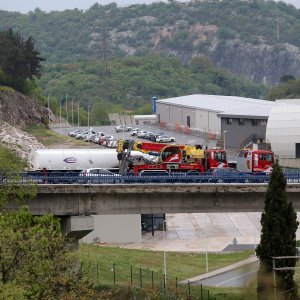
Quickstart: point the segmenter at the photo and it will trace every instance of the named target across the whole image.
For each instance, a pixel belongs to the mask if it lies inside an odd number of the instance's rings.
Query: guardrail
[[[268,183],[270,179],[270,173],[226,173],[222,174],[206,173],[192,174],[176,172],[167,173],[167,172],[162,175],[148,175],[144,176],[138,175],[121,175],[117,174],[109,175],[84,175],[74,172],[53,172],[46,175],[41,172],[29,172],[27,173],[21,173],[15,174],[10,178],[3,176],[0,179],[1,184],[12,182],[23,184],[33,183],[38,184],[127,184],[168,183],[172,184],[173,183]],[[289,183],[300,183],[300,171],[295,172],[293,171],[284,172],[288,184]]]

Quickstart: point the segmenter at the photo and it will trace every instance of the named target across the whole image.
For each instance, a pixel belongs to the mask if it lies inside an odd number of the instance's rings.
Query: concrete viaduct
[[[69,234],[73,233],[76,238],[80,238],[93,230],[93,219],[90,215],[119,214],[146,214],[165,213],[226,212],[258,212],[263,211],[264,205],[264,196],[267,190],[267,184],[232,184],[149,184],[145,185],[137,184],[122,184],[108,185],[100,184],[96,185],[58,184],[42,184],[37,186],[37,198],[27,203],[33,215],[43,215],[47,213],[51,213],[61,218],[64,232]],[[292,202],[296,211],[300,211],[300,184],[296,183],[292,184],[288,184],[286,190],[289,198]],[[11,204],[8,208],[15,209]]]

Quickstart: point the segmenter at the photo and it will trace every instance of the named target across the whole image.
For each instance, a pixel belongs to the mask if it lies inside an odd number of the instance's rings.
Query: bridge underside
[[[48,185],[38,185],[38,191],[37,198],[28,203],[32,213],[35,215],[42,215],[47,213],[51,213],[58,216],[83,216],[111,214],[140,214],[163,213],[190,213],[205,212],[209,213],[226,212],[263,212],[265,195],[267,188],[267,184],[171,184],[128,185],[123,184],[115,185]],[[300,210],[300,184],[288,184],[287,189],[288,198],[292,201],[296,211]]]

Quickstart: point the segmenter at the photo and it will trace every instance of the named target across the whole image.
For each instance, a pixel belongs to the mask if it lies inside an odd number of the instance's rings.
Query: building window
[[[227,118],[227,124],[232,124],[232,118]]]
[[[187,116],[187,127],[191,128],[190,127],[190,116]]]
[[[239,118],[238,121],[239,126],[240,125],[244,125],[244,119],[243,118]]]
[[[295,151],[296,149],[296,158],[300,158],[300,143],[296,143],[295,145],[296,147]]]
[[[258,124],[258,120],[256,119],[252,119],[252,126],[257,126]]]

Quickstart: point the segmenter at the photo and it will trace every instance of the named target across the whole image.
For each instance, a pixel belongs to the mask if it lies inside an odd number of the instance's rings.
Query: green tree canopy
[[[2,71],[6,77],[1,77],[2,81],[0,84],[8,85],[20,91],[24,91],[24,87],[26,80],[33,80],[36,76],[38,79],[41,75],[41,63],[44,59],[39,56],[39,52],[34,49],[34,43],[32,37],[27,38],[26,40],[21,36],[19,32],[14,32],[11,28],[6,31],[0,32],[0,67]]]
[[[35,196],[36,188],[34,185],[20,185],[19,183],[21,179],[20,174],[24,169],[26,165],[25,161],[18,157],[12,150],[8,149],[3,146],[0,146],[0,212],[4,207],[8,201],[15,201],[18,203],[24,203],[24,201],[31,199]]]
[[[63,237],[60,224],[58,219],[51,215],[47,215],[40,217],[36,217],[32,216],[27,207],[23,207],[18,212],[4,213],[0,213],[0,275],[1,273],[0,296],[1,299],[93,299],[94,292],[90,285],[85,282],[82,278],[83,274],[74,251],[71,247],[70,242]]]
[[[277,86],[273,87],[269,92],[266,97],[266,99],[272,100],[281,99],[299,99],[300,97],[300,78],[294,79],[290,78],[289,80],[285,81]]]

